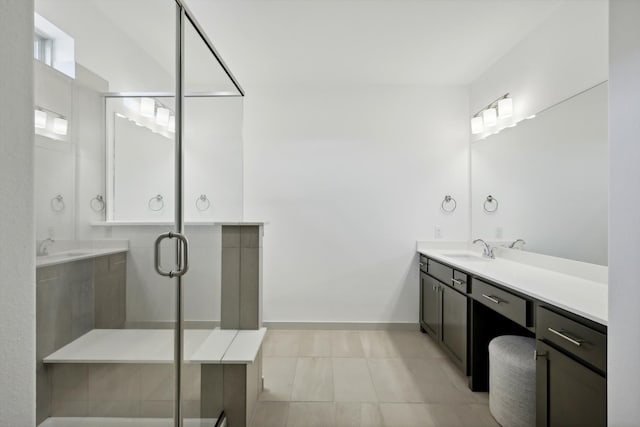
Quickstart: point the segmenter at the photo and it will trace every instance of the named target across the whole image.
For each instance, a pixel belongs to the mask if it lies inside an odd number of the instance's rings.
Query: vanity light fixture
[[[508,92],[506,94],[498,98],[476,113],[471,119],[471,130],[472,134],[481,134],[498,124],[498,120],[507,118],[513,116],[513,100]]]
[[[159,107],[158,106],[156,113],[156,120],[155,120],[157,124],[162,126],[166,126],[169,124],[170,116],[170,110],[165,108]]]
[[[34,110],[34,120],[35,128],[40,129],[44,129],[46,128],[47,120],[47,114],[45,111],[39,110],[35,109],[37,110]]]
[[[67,135],[68,125],[68,123],[66,119],[60,117],[56,117],[53,121],[53,131],[55,134],[62,135]]]
[[[155,113],[155,100],[151,98],[141,98],[140,101],[140,112],[142,116],[149,117],[154,117]]]

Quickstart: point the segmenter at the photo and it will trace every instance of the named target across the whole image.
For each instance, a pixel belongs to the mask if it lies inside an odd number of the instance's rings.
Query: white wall
[[[566,98],[606,80],[608,76],[608,45],[607,1],[567,1],[560,5],[551,16],[514,47],[511,51],[491,66],[470,85],[470,117],[495,99],[509,92],[514,100],[514,116],[509,122],[525,118]],[[482,134],[473,137],[473,141],[486,135]]]
[[[608,424],[612,426],[636,426],[640,417],[640,391],[637,380],[640,376],[640,333],[638,327],[640,323],[640,311],[637,304],[640,299],[639,279],[640,275],[640,225],[638,214],[640,203],[640,194],[637,190],[640,180],[640,143],[640,122],[637,115],[640,110],[640,21],[640,2],[633,0],[612,0],[610,4],[610,95],[609,99],[610,127],[610,143],[609,298],[608,349]]]
[[[33,205],[33,35],[33,3],[26,1],[0,0],[0,57],[2,61],[0,84],[0,201],[0,235],[4,238],[0,248],[0,379],[0,426],[33,426],[35,422],[35,241]]]
[[[401,86],[327,87],[282,87],[252,89],[245,99],[245,220],[266,220],[264,244],[264,321],[418,322],[418,274],[415,253],[416,240],[433,239],[435,225],[441,226],[444,239],[466,240],[468,234],[467,219],[468,142],[467,117],[468,100],[466,87],[436,88]],[[455,214],[445,215],[439,210],[444,194],[452,194],[459,201]]]

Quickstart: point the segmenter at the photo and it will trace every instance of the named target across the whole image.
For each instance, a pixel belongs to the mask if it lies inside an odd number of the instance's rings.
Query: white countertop
[[[94,329],[43,359],[43,363],[137,363],[164,364],[173,362],[173,351],[174,333],[173,329]],[[258,330],[241,330],[201,329],[185,330],[184,341],[184,362],[189,363],[212,364],[245,364],[254,362],[265,335],[266,327]]]
[[[447,264],[537,299],[604,325],[608,323],[608,288],[607,284],[523,263],[500,258],[492,259],[481,259],[478,252],[466,250],[446,249],[435,249],[423,247],[419,247],[417,252],[434,259],[439,260]],[[479,258],[478,261],[471,258],[454,258],[449,255],[471,255]]]
[[[127,247],[115,247],[113,248],[83,248],[73,249],[66,251],[52,253],[48,255],[40,256],[36,256],[36,268],[53,265],[70,262],[92,258],[129,251]]]

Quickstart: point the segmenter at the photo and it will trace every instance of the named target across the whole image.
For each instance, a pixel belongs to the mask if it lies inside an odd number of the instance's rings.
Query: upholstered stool
[[[489,409],[496,421],[503,427],[526,427],[535,426],[536,387],[535,339],[519,336],[500,336],[492,340],[489,345]]]

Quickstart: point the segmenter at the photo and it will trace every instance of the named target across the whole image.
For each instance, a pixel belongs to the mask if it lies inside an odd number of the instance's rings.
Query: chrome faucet
[[[508,246],[508,248],[513,249],[522,249],[522,247],[527,243],[522,239],[517,239]],[[520,244],[522,245],[519,247],[517,247],[519,243]]]
[[[481,239],[477,239],[473,241],[473,244],[480,243],[484,245],[482,256],[487,258],[494,259],[495,257],[494,248],[493,248],[487,243],[483,240]]]
[[[54,243],[56,241],[55,240],[51,238],[46,238],[48,239],[43,240],[38,247],[37,254],[37,256],[45,256],[49,254],[49,245]]]

